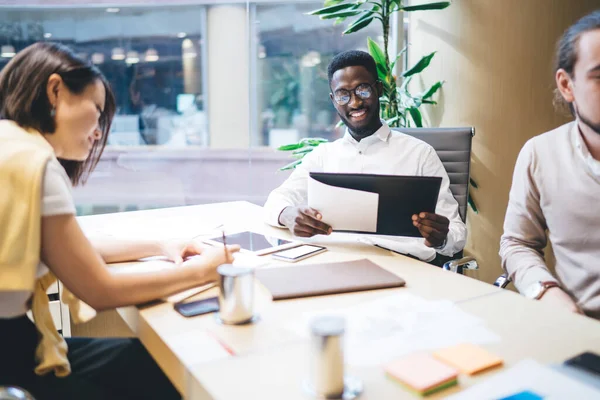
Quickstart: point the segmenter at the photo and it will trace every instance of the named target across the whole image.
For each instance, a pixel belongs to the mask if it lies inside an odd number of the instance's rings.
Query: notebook
[[[457,384],[458,371],[451,367],[437,360],[430,355],[425,353],[416,353],[392,362],[385,367],[386,374],[400,383],[413,393],[424,396],[434,393]]]
[[[274,300],[280,300],[352,292],[405,286],[405,280],[385,270],[369,260],[361,259],[356,261],[318,264],[310,264],[260,269],[256,271],[256,277],[270,292]]]
[[[474,344],[465,343],[439,350],[433,353],[434,357],[458,369],[465,374],[472,375],[492,368],[504,364],[501,358]]]

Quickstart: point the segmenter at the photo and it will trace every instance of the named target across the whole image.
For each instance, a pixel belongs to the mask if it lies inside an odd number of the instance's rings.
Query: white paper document
[[[483,320],[465,312],[453,303],[445,300],[431,301],[406,293],[401,293],[351,307],[307,313],[297,322],[292,323],[288,326],[302,336],[308,336],[310,320],[316,316],[331,315],[343,316],[346,320],[345,347],[346,360],[350,364],[360,366],[375,366],[384,364],[402,355],[421,350],[430,350],[467,342],[481,344],[498,341],[499,337],[484,326]]]
[[[436,250],[430,247],[424,246],[424,238],[399,237],[385,238],[377,235],[361,236],[358,241],[362,243],[378,246],[385,249],[399,253],[416,257],[423,261],[429,262],[436,258]]]
[[[525,359],[506,371],[496,374],[476,385],[460,393],[446,398],[450,400],[484,400],[501,399],[521,392],[528,391],[546,400],[587,399],[600,399],[600,391],[560,373],[531,359]]]
[[[373,232],[377,232],[377,223],[379,199],[379,194],[357,190],[327,185],[309,177],[308,182],[308,206],[317,210],[322,214],[324,222],[330,225],[334,230],[343,231],[350,231]]]

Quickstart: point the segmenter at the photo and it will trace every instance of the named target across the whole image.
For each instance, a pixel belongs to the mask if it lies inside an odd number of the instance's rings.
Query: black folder
[[[366,232],[350,231],[356,233],[366,233],[382,235],[422,237],[418,230],[412,223],[412,215],[422,212],[435,213],[442,177],[415,176],[387,175],[340,173],[323,173],[311,172],[310,177],[326,185],[363,191],[379,194],[377,225],[377,232]]]

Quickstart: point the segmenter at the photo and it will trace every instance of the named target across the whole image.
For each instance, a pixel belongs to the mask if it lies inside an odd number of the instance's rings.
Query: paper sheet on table
[[[398,237],[390,238],[383,238],[377,235],[370,235],[368,236],[363,236],[358,239],[359,242],[376,246],[399,253],[416,257],[423,261],[429,262],[436,258],[436,253],[435,249],[425,246],[423,238]]]
[[[379,194],[351,189],[332,186],[324,184],[310,177],[308,183],[308,206],[317,210],[323,215],[323,221],[331,226],[334,230],[345,231],[376,232],[378,214]]]
[[[342,315],[346,320],[345,348],[347,363],[359,366],[375,366],[384,364],[402,355],[421,350],[430,350],[467,342],[481,344],[498,341],[499,337],[485,327],[482,320],[465,312],[450,301],[431,301],[406,293],[401,293],[351,307],[307,313],[296,322],[290,323],[289,327],[302,336],[308,336],[310,320],[316,316],[329,315]]]
[[[600,399],[600,391],[562,374],[531,359],[524,359],[511,368],[490,377],[478,384],[460,393],[446,398],[450,400],[472,400],[501,399],[527,390],[546,400],[557,399]]]

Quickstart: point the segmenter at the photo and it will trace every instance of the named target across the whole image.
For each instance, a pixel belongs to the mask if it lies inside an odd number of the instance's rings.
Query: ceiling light
[[[120,12],[120,8],[112,7],[108,7],[110,8],[106,8],[106,12],[109,13],[116,13]]]
[[[180,38],[184,38],[188,35],[184,32],[179,32],[178,34],[177,32],[177,37]]]
[[[125,52],[122,48],[118,47],[114,48],[113,47],[111,58],[114,60],[123,60],[126,58],[125,53]]]
[[[135,64],[139,62],[139,55],[137,51],[128,51],[127,54],[125,61],[128,64]]]
[[[52,34],[50,33],[44,33],[44,38],[48,39],[52,37]]]
[[[4,58],[11,58],[16,55],[15,48],[11,45],[5,45],[0,47],[0,56]]]
[[[147,62],[155,62],[159,60],[159,56],[157,50],[152,48],[148,48],[145,54],[144,60]]]
[[[266,58],[266,49],[264,45],[260,45],[259,47],[258,54],[258,58],[260,59],[262,59]]]

